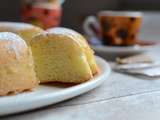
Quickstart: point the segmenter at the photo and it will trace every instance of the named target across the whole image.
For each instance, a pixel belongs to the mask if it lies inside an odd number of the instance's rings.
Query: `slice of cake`
[[[82,35],[75,31],[67,28],[59,27],[55,27],[57,28],[53,28],[46,30],[50,33],[59,34],[65,35],[69,35],[73,39],[78,42],[80,43],[81,47],[82,47],[85,54],[87,58],[87,60],[89,64],[92,71],[93,76],[94,75],[97,73],[98,73],[99,70],[94,57],[94,52],[90,47],[88,43],[84,37]]]
[[[82,48],[80,43],[74,39],[71,35],[48,33],[43,33],[34,37],[31,42],[31,47],[33,55],[35,66],[35,70],[39,79],[41,83],[51,82],[55,82],[55,81],[59,82],[70,83],[79,83],[84,82],[92,78],[93,76],[85,54],[83,48]]]
[[[0,32],[12,32],[17,34],[25,40],[28,45],[30,45],[30,40],[31,40],[33,36],[37,35],[38,33],[42,33],[43,31],[41,28],[34,26],[30,24],[25,23],[11,22],[0,22]]]
[[[25,42],[25,41],[15,34],[13,33],[3,32],[1,33],[0,34],[0,96],[2,95],[6,95],[12,93],[16,93],[21,92],[25,90],[29,90],[34,88],[38,85],[38,81],[36,79],[36,75],[34,71],[32,55],[31,52],[27,46]]]

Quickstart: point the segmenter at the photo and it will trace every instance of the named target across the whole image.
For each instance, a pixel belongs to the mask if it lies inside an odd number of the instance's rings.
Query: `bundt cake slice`
[[[51,82],[55,82],[74,83],[80,83],[88,80],[92,78],[92,72],[87,61],[87,59],[83,50],[81,46],[72,36],[68,35],[49,33],[43,33],[34,37],[31,41],[31,47],[33,55],[35,66],[35,70],[39,79],[41,83]]]
[[[38,85],[38,81],[36,79],[36,75],[34,71],[33,61],[31,52],[27,46],[24,40],[20,38],[20,37],[13,33],[6,32],[2,32],[1,34],[0,32],[0,96],[9,94],[10,93],[16,93],[21,92],[25,90],[29,90],[34,88]]]
[[[87,60],[89,64],[92,71],[93,76],[94,75],[99,72],[99,70],[95,60],[94,53],[94,52],[90,47],[88,43],[84,37],[82,35],[75,31],[71,29],[60,27],[54,27],[56,28],[52,28],[47,30],[49,33],[60,34],[64,35],[68,35],[78,42],[79,42],[82,47],[85,54],[87,58]]]
[[[42,33],[43,31],[41,28],[34,26],[30,24],[25,23],[11,22],[0,22],[0,32],[12,32],[17,34],[25,40],[28,45],[30,45],[30,41],[32,38],[34,36],[39,33]]]

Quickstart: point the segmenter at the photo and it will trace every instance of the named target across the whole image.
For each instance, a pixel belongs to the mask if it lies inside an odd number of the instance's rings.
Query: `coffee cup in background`
[[[97,38],[101,40],[102,44],[106,45],[115,46],[126,46],[135,45],[137,42],[137,36],[139,32],[140,26],[141,26],[142,14],[139,12],[120,11],[102,11],[97,14],[97,17],[91,16],[87,17],[87,18],[85,21],[83,26],[85,33],[90,35],[90,37],[92,32],[92,35],[97,36]]]

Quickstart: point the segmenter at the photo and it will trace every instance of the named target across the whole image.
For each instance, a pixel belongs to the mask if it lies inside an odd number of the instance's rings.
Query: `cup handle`
[[[97,39],[101,39],[101,31],[100,26],[96,17],[94,16],[89,16],[84,20],[83,27],[84,31],[87,36],[91,38],[96,37]]]

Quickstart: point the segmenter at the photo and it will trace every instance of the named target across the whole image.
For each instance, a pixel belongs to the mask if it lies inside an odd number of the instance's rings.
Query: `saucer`
[[[132,46],[103,46],[105,45],[92,46],[92,47],[96,53],[97,54],[102,57],[108,60],[114,60],[118,57],[124,57],[138,54],[146,52],[151,51],[159,45],[157,43],[142,41],[140,42],[136,45]]]

